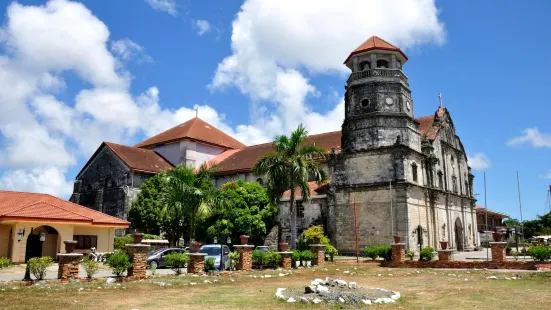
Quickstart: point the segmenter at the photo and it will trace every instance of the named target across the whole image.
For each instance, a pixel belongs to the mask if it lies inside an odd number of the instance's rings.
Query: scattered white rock
[[[188,283],[191,285],[197,285],[197,283],[193,282]]]
[[[356,289],[357,287],[357,283],[355,282],[350,282],[349,284],[349,288],[352,289]]]
[[[507,280],[511,280],[511,278],[507,277],[504,278]]]
[[[338,300],[340,301],[338,302],[345,303],[345,300],[341,297],[340,296]]]
[[[210,284],[212,282],[208,280],[204,280],[205,285],[206,284]]]
[[[271,275],[266,275],[263,277],[267,278],[271,278],[273,276]]]
[[[464,281],[468,281],[467,277],[466,279],[465,277]]]
[[[329,292],[329,288],[325,286],[321,285],[319,285],[316,287],[316,291],[317,293],[324,292]]]
[[[367,305],[371,305],[372,304],[371,300],[364,300],[366,299],[362,300],[363,303]]]
[[[393,276],[393,274],[388,274],[388,276]]]
[[[301,297],[300,300],[301,303],[309,303],[309,300],[307,298],[303,297]]]
[[[381,277],[382,275],[383,274],[378,274],[378,277]]]
[[[343,280],[339,279],[340,280],[336,280],[336,283],[340,286],[347,286],[347,282]]]
[[[282,277],[286,275],[286,274],[281,273],[280,272],[279,277]]]
[[[486,278],[488,279],[499,279],[495,276],[490,276],[488,277]]]
[[[198,277],[200,275],[194,274],[192,274],[192,277]]]
[[[292,297],[291,297],[286,301],[289,303],[293,303],[297,301]]]
[[[346,270],[342,273],[345,273],[346,274],[350,273],[350,271]]]
[[[394,292],[394,293],[390,298],[394,300],[398,300],[401,296],[399,292]]]
[[[326,282],[324,280],[317,278],[313,281],[317,281],[319,283],[317,284],[326,285]]]
[[[323,301],[317,298],[316,298],[311,301],[315,304],[321,303]]]

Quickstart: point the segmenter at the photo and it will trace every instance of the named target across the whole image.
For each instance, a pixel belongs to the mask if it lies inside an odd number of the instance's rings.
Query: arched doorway
[[[41,226],[33,229],[29,235],[28,235],[27,239],[25,261],[31,258],[36,257],[49,256],[55,259],[56,257],[56,253],[58,253],[60,244],[58,239],[59,235],[56,229],[50,226]]]
[[[464,244],[463,227],[460,218],[457,218],[455,222],[455,230],[454,228],[455,236],[456,250],[459,251],[463,251],[464,249]]]

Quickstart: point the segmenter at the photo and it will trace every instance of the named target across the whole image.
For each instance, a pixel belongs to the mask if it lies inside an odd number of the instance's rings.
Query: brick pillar
[[[240,258],[239,263],[238,263],[236,268],[237,270],[250,271],[252,270],[252,251],[254,247],[254,245],[235,245],[234,247],[240,254]]]
[[[137,280],[143,279],[146,277],[147,267],[147,252],[150,245],[140,244],[126,244],[126,250],[130,257],[133,266],[129,268],[127,272],[127,276],[133,278]]]
[[[438,250],[438,259],[441,261],[451,261],[453,250]]]
[[[292,261],[291,257],[293,252],[277,252],[282,256],[281,267],[284,269],[288,270],[292,268]]]
[[[75,280],[79,278],[79,263],[82,258],[83,254],[73,253],[69,254],[57,254],[58,264],[59,262],[58,273],[58,277],[61,283],[66,283],[70,280]]]
[[[310,245],[311,250],[314,254],[314,258],[312,261],[312,266],[316,266],[323,267],[325,266],[325,249],[326,245],[322,244],[312,244],[314,245]]]
[[[195,274],[200,273],[204,273],[205,268],[205,264],[204,264],[206,253],[190,253],[188,254],[190,259],[187,268],[187,273]]]
[[[506,253],[505,249],[507,242],[490,242],[492,257],[492,262],[495,263],[501,263],[506,261]]]
[[[402,264],[405,260],[405,243],[394,243],[396,244],[392,244],[392,263],[393,265]]]

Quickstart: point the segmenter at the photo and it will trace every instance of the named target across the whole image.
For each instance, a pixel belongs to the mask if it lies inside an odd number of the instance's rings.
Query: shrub
[[[300,253],[301,251],[295,250],[291,256],[292,263],[292,267],[295,268],[296,266],[296,262],[300,262],[302,266],[302,262],[300,257]]]
[[[116,251],[108,258],[107,263],[110,267],[112,270],[114,275],[118,277],[122,276],[123,273],[127,271],[128,268],[132,267],[132,262],[131,264],[130,257],[123,251]]]
[[[156,273],[157,266],[148,265],[150,266],[146,267],[150,270],[151,270],[151,274],[153,275],[157,274]]]
[[[46,269],[50,266],[51,266],[53,262],[52,258],[48,256],[43,256],[45,257],[35,257],[28,260],[28,266],[31,273],[35,276],[37,280],[42,280],[44,277],[46,273]]]
[[[126,251],[125,245],[133,243],[133,239],[132,235],[126,235],[124,236],[115,238],[114,243],[114,249],[117,250],[122,251]]]
[[[528,249],[528,254],[531,255],[534,260],[543,261],[544,261],[551,258],[551,250],[549,247],[542,245],[535,245],[537,246],[533,246]]]
[[[373,260],[375,260],[379,255],[379,250],[377,246],[369,246],[364,249],[364,251],[365,255]]]
[[[177,252],[173,253],[171,253],[165,256],[165,262],[167,266],[171,266],[172,270],[174,271],[176,275],[180,275],[182,272],[182,268],[185,268],[189,262],[189,256],[185,254]]]
[[[330,261],[333,262],[335,254],[336,255],[338,255],[338,250],[333,246],[329,244],[325,249],[325,255],[330,257]]]
[[[324,235],[324,232],[322,226],[311,226],[301,233],[297,240],[297,245],[298,249],[303,250],[309,250],[310,245],[314,243],[314,237],[316,236],[320,237],[320,244],[330,244],[328,237]]]
[[[278,253],[273,251],[269,251],[263,258],[264,259],[263,264],[265,265],[269,265],[275,267],[278,265],[278,264],[282,259],[281,255]]]
[[[92,260],[87,257],[86,256],[83,260],[82,265],[86,273],[88,278],[90,279],[94,276],[93,275],[97,273],[99,269],[99,265],[96,261]]]
[[[412,250],[408,250],[405,255],[411,260],[413,260],[413,259],[415,255],[415,254]]]
[[[240,259],[240,253],[238,252],[230,252],[230,253],[228,257],[228,262],[230,270],[235,270],[237,264],[239,263]]]
[[[429,247],[425,247],[427,248],[423,248],[420,252],[420,256],[419,260],[422,261],[431,261],[434,257],[434,249]]]
[[[512,248],[510,246],[506,246],[505,251],[506,249],[506,255],[510,255],[512,251]]]
[[[315,257],[316,256],[313,252],[308,250],[303,250],[305,251],[301,251],[300,254],[301,260],[305,261],[312,261]]]
[[[143,239],[152,240],[162,240],[162,237],[157,235],[151,234],[147,234],[147,233],[143,235]]]
[[[252,253],[252,260],[253,264],[262,265],[265,260],[266,252],[258,250],[254,250]]]
[[[388,261],[392,260],[392,250],[391,246],[379,246],[377,250],[378,250],[378,256],[386,261]]]
[[[0,257],[0,269],[9,267],[11,264],[11,263],[10,259],[4,257]]]
[[[205,264],[205,268],[207,271],[211,271],[215,270],[215,259],[211,257],[210,257],[206,259]]]

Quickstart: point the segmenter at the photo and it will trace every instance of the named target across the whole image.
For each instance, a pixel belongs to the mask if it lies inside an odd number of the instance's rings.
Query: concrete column
[[[395,55],[391,55],[391,64],[390,64],[392,69],[398,69],[397,66],[396,56]]]
[[[202,273],[204,272],[205,267],[204,263],[205,257],[208,254],[204,253],[188,253],[190,260],[187,267],[187,273],[193,274]]]
[[[312,266],[317,266],[321,267],[325,266],[325,249],[326,245],[322,244],[314,244],[310,245],[311,250],[314,254],[315,255],[313,260],[312,261]]]
[[[79,263],[82,258],[83,254],[75,253],[69,254],[57,254],[58,263],[59,267],[58,268],[58,277],[61,283],[66,283],[71,280],[75,280],[79,278]]]
[[[394,243],[396,244],[392,244],[392,264],[402,264],[405,260],[405,243]]]
[[[282,256],[281,267],[284,269],[288,270],[292,268],[292,262],[291,255],[292,257],[292,252],[277,252]]]
[[[361,68],[359,68],[358,57],[353,57],[353,70],[351,71],[356,72],[357,72],[361,70]]]
[[[495,263],[501,263],[506,261],[506,251],[505,249],[507,242],[490,242],[492,257],[492,262]]]
[[[370,55],[371,60],[370,61],[371,69],[376,69],[377,67],[377,57],[375,53],[374,53]]]
[[[131,259],[132,267],[128,269],[127,274],[128,277],[132,277],[137,280],[143,279],[146,277],[147,267],[147,252],[150,245],[140,244],[127,244],[126,249]]]
[[[438,250],[438,259],[441,261],[451,261],[453,250]]]
[[[252,251],[254,247],[254,245],[235,245],[234,247],[240,254],[240,258],[239,263],[238,263],[236,268],[237,270],[250,271],[252,270]]]

